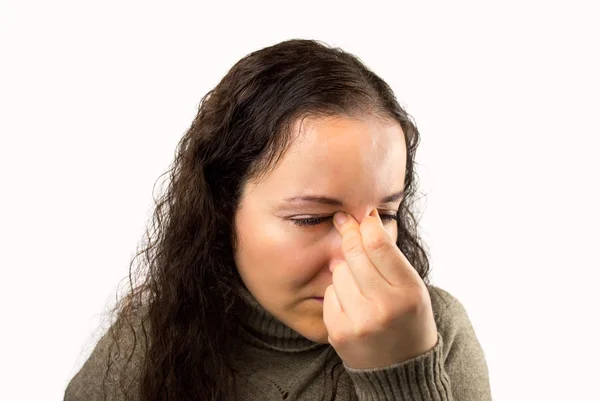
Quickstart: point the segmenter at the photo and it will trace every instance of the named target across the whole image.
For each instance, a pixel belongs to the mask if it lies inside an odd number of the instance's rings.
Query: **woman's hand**
[[[333,284],[327,287],[324,295],[323,318],[328,331],[328,341],[348,367],[359,369],[385,367],[407,360],[431,350],[437,343],[437,330],[428,290],[417,272],[398,248],[384,227],[376,209],[359,224],[351,215],[339,212],[335,216],[347,216],[347,220],[340,225],[336,220],[335,225],[342,236],[342,248],[345,259],[333,267]]]

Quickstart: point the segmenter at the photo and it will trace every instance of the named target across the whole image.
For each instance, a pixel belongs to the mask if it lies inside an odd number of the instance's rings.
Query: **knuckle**
[[[388,250],[390,246],[388,239],[380,233],[378,233],[371,236],[365,238],[364,242],[365,247],[370,250],[376,252],[384,252]]]
[[[365,326],[363,325],[358,325],[360,326],[356,326],[353,331],[353,337],[359,340],[366,338],[369,332]]]
[[[401,313],[408,315],[417,315],[421,314],[425,310],[427,310],[428,304],[428,300],[425,295],[423,295],[421,290],[417,289],[413,291],[406,291],[412,295],[407,296],[402,304]]]
[[[347,342],[347,337],[343,332],[338,330],[338,331],[329,332],[328,335],[330,343],[337,345],[335,346],[343,347]]]
[[[362,251],[362,245],[361,238],[356,235],[351,235],[345,239],[342,244],[342,250],[347,256],[352,257],[359,255]]]
[[[388,327],[392,326],[398,315],[397,310],[393,305],[383,305],[378,308],[377,320],[379,325],[383,327]]]
[[[367,320],[362,321],[361,324],[356,324],[353,328],[352,336],[357,340],[361,340],[366,338],[370,336],[375,330],[372,328],[378,326],[377,320],[372,318]]]

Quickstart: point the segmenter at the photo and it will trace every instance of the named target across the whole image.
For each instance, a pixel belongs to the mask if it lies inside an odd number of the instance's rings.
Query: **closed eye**
[[[333,216],[328,216],[326,217],[314,218],[292,219],[292,220],[295,225],[304,227],[307,226],[315,226],[327,220],[332,219]],[[392,221],[398,221],[397,215],[387,214],[380,214],[380,217],[384,223]]]

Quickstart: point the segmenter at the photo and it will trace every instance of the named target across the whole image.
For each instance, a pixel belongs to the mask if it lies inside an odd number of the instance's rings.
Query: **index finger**
[[[351,216],[342,212],[337,212],[334,216],[335,225],[342,236],[342,250],[355,280],[362,294],[367,297],[376,293],[381,290],[386,283],[384,278],[368,256],[363,245],[362,236],[360,232],[360,226],[356,220]],[[338,219],[340,214],[345,215],[347,219],[340,223]]]
[[[412,281],[418,274],[390,236],[383,225],[377,209],[373,209],[375,210],[368,216],[363,221],[360,227],[362,235],[364,247],[367,255],[378,270],[382,277],[391,285],[401,285]]]

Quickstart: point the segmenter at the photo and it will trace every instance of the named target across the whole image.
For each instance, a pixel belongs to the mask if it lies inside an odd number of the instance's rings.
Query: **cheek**
[[[249,283],[274,286],[276,288],[283,288],[290,289],[299,287],[314,275],[316,266],[310,255],[314,254],[306,244],[306,239],[294,232],[294,228],[285,227],[285,223],[274,222],[263,220],[262,225],[251,221],[246,221],[247,225],[240,225],[238,231],[240,242],[236,258],[236,262],[241,276]]]
[[[322,254],[318,249],[299,245],[288,248],[281,256],[282,263],[281,267],[285,270],[286,280],[292,288],[299,288],[305,286],[315,278],[319,271],[323,269],[323,258],[318,255]]]

